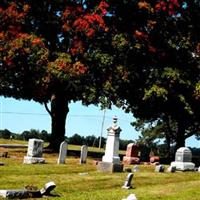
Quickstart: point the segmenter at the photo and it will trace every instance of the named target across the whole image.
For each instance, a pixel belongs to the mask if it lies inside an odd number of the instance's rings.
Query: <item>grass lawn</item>
[[[96,171],[96,167],[93,163],[92,158],[89,158],[87,164],[79,165],[79,158],[69,157],[66,158],[66,164],[60,165],[56,165],[58,154],[44,154],[43,156],[47,163],[43,164],[28,165],[22,164],[23,160],[23,157],[26,153],[24,149],[22,151],[18,150],[16,151],[8,149],[2,149],[1,147],[0,152],[7,150],[9,152],[10,158],[0,158],[0,162],[4,162],[5,166],[0,166],[0,189],[21,189],[28,185],[33,185],[38,187],[39,189],[43,187],[46,182],[53,181],[56,183],[56,187],[51,194],[59,195],[42,199],[79,200],[120,200],[125,197],[134,192],[139,200],[156,200],[160,199],[167,200],[200,200],[200,173],[195,172],[157,173],[154,172],[154,166],[146,165],[139,165],[140,171],[135,173],[132,181],[134,188],[129,190],[122,189],[121,187],[124,183],[127,173],[101,173]],[[124,166],[128,168],[132,166]]]

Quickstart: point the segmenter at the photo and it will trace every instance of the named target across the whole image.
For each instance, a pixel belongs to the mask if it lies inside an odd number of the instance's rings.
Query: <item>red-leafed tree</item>
[[[40,1],[22,0],[18,1],[12,0],[3,0],[0,4],[0,79],[0,95],[7,97],[12,97],[19,99],[33,100],[45,105],[52,119],[52,126],[51,139],[49,147],[57,151],[60,143],[64,140],[65,132],[65,123],[67,114],[69,110],[67,105],[72,101],[82,100],[85,105],[92,103],[97,105],[105,95],[105,89],[109,87],[109,83],[110,75],[112,71],[113,59],[108,53],[110,44],[107,40],[109,28],[106,26],[105,17],[109,5],[104,1]],[[49,101],[51,104],[51,110],[46,106]]]

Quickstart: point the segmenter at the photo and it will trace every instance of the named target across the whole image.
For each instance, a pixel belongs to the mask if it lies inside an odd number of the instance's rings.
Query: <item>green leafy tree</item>
[[[151,123],[160,120],[167,125],[167,119],[171,119],[174,127],[174,133],[169,135],[176,143],[176,149],[185,145],[185,139],[199,132],[200,126],[199,116],[200,112],[199,99],[199,88],[200,40],[200,29],[198,21],[200,18],[199,10],[200,6],[198,1],[190,1],[174,0],[164,1],[129,1],[117,2],[115,7],[118,11],[114,12],[120,16],[118,23],[118,37],[114,37],[113,43],[114,47],[114,51],[120,60],[122,68],[126,76],[126,81],[121,81],[117,92],[121,105],[125,104],[124,109],[129,112],[132,112],[137,119]],[[132,11],[130,15],[126,15],[130,10]],[[121,41],[120,44],[114,41]],[[117,83],[118,79],[113,79]]]

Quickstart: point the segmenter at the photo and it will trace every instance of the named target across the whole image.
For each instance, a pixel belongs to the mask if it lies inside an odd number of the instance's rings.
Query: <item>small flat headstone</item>
[[[162,165],[157,165],[155,168],[155,172],[164,172],[164,166]]]
[[[4,166],[5,164],[6,163],[0,162],[0,166]]]
[[[131,194],[125,199],[121,199],[124,200],[137,200],[136,195],[135,194]]]
[[[49,195],[52,190],[56,187],[56,184],[52,181],[47,183],[46,183],[44,187],[44,189],[43,187],[40,191],[41,195]]]
[[[29,197],[29,194],[27,190],[0,190],[0,197],[2,197],[10,199],[24,199]]]
[[[172,173],[176,171],[176,167],[174,166],[170,166],[167,168],[167,172],[171,172]]]
[[[121,187],[124,189],[128,189],[132,188],[131,182],[133,177],[133,173],[129,173],[126,178],[124,185]]]
[[[139,169],[138,165],[135,165],[132,169],[133,172],[138,172],[139,170]]]

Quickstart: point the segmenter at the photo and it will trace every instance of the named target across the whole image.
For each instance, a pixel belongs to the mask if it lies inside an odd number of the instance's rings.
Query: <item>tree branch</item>
[[[48,115],[52,116],[52,113],[48,107],[46,101],[44,104],[46,111],[50,114]]]

